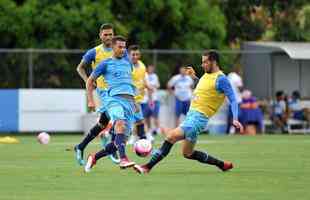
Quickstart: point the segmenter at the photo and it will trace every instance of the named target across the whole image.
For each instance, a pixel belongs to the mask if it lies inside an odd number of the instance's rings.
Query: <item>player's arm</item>
[[[96,50],[95,49],[91,49],[87,51],[83,57],[81,61],[77,67],[76,69],[79,75],[84,81],[86,84],[88,77],[86,72],[86,68],[95,60],[96,52]]]
[[[167,86],[168,91],[172,93],[173,89],[174,85],[175,87],[176,79],[178,77],[174,76],[168,81]]]
[[[196,73],[194,69],[192,68],[194,67],[188,66],[186,68],[186,74],[188,75],[192,78],[193,82],[192,88],[194,89],[197,85],[199,81],[199,79],[196,75]]]
[[[105,73],[105,69],[106,69],[104,61],[103,63],[102,61],[91,74],[88,78],[86,82],[87,97],[88,101],[88,106],[90,109],[94,109],[95,108],[95,104],[93,96],[93,91],[95,88],[95,82],[97,78],[101,75]]]
[[[231,85],[226,76],[220,76],[217,78],[216,85],[217,90],[225,94],[225,96],[229,99],[230,103],[230,108],[232,112],[233,116],[233,124],[236,128],[240,130],[241,134],[243,132],[243,128],[242,124],[238,121],[238,104],[234,93]]]
[[[83,59],[82,59],[80,63],[79,64],[76,69],[79,75],[84,81],[86,83],[88,78],[87,74],[85,68],[86,70],[87,65]]]

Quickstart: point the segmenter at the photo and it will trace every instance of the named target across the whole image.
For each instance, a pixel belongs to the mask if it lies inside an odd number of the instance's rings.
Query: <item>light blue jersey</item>
[[[103,75],[108,85],[108,95],[111,96],[126,94],[127,95],[135,96],[136,92],[135,90],[136,90],[132,80],[132,71],[133,67],[132,65],[126,57],[124,57],[119,59],[117,58],[109,58],[101,62],[92,73],[91,76],[95,78],[100,77],[98,76]]]
[[[112,121],[114,122],[118,120],[124,120],[126,125],[125,133],[128,137],[131,132],[132,126],[134,119],[134,113],[135,111],[134,98],[128,99],[121,95],[129,95],[134,97],[136,93],[135,90],[136,90],[132,80],[132,72],[133,68],[131,63],[126,56],[120,59],[116,58],[109,58],[101,62],[91,74],[92,77],[96,78],[102,75],[107,83],[108,86],[106,98],[104,100],[104,104],[106,108],[107,113]]]

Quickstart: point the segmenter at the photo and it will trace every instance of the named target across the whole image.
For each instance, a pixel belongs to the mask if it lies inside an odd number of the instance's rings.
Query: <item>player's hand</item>
[[[88,104],[89,109],[92,111],[96,110],[95,109],[95,103],[93,101],[89,101]]]
[[[196,77],[196,73],[194,69],[192,68],[194,67],[188,66],[186,68],[186,74],[192,77]]]
[[[243,133],[244,129],[243,125],[237,120],[233,120],[232,124],[233,124],[234,127],[240,131],[240,133]]]

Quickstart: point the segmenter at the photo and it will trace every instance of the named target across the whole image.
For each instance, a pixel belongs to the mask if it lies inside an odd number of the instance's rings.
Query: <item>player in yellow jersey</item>
[[[94,70],[100,62],[112,56],[112,40],[114,33],[112,24],[102,24],[100,28],[99,35],[100,41],[101,39],[101,44],[87,51],[84,55],[81,61],[77,67],[77,71],[80,76],[84,81],[86,83],[88,76],[86,72],[86,68],[90,66]],[[105,108],[103,100],[107,94],[106,93],[107,85],[102,75],[96,80],[96,90],[98,99],[100,99],[96,106],[101,114],[97,124],[93,127],[91,129],[89,132],[78,145],[75,146],[76,157],[78,164],[82,165],[86,164],[83,158],[83,154],[84,150],[90,141],[91,141],[108,125],[109,121],[109,117],[105,113]]]
[[[194,91],[194,96],[191,102],[190,109],[186,116],[185,120],[176,128],[167,132],[166,138],[160,149],[153,153],[152,157],[148,163],[144,165],[135,165],[134,168],[139,174],[147,173],[159,162],[168,155],[173,145],[178,141],[183,140],[182,147],[182,153],[185,158],[198,161],[205,164],[214,165],[223,171],[229,170],[233,168],[233,164],[230,162],[220,160],[210,155],[209,153],[200,151],[194,149],[198,135],[206,126],[210,117],[214,115],[224,101],[226,95],[231,103],[231,107],[233,114],[233,125],[243,133],[243,127],[238,120],[238,105],[230,83],[218,65],[219,61],[219,54],[213,50],[202,55],[202,66],[205,72],[205,73],[200,79]],[[194,76],[193,70],[192,69],[188,71]]]
[[[140,59],[141,59],[141,53],[138,45],[132,45],[128,48],[128,52],[132,63],[134,67],[133,68],[132,77],[134,84],[136,88],[137,95],[135,96],[135,100],[138,106],[138,109],[134,117],[136,128],[136,132],[139,139],[146,139],[145,129],[144,122],[144,118],[142,112],[141,104],[144,98],[145,93],[145,89],[148,88],[149,89],[146,82],[146,68],[144,64]],[[136,138],[133,134],[128,142],[130,144],[134,144]],[[149,139],[153,139],[150,137],[149,135]]]

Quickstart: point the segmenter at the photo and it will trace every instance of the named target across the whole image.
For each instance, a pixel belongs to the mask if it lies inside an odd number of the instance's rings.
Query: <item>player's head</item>
[[[205,52],[202,56],[202,66],[205,71],[205,72],[210,73],[211,73],[216,69],[214,68],[218,68],[219,58],[219,54],[215,51],[212,50],[212,51]]]
[[[276,94],[276,99],[279,100],[277,101],[284,100],[285,96],[285,95],[284,91],[280,90],[281,91],[277,91]]]
[[[126,50],[126,39],[122,36],[117,36],[113,37],[112,41],[112,45],[113,53],[114,57],[120,58],[123,57],[124,54]]]
[[[148,65],[147,70],[148,73],[151,74],[155,72],[155,66],[153,65]]]
[[[183,66],[182,65],[179,69],[179,73],[184,76],[186,75],[186,68]]]
[[[129,46],[128,50],[131,60],[133,64],[137,64],[141,56],[140,49],[139,51],[139,46],[137,45],[132,45],[130,46]]]
[[[114,37],[113,25],[108,23],[107,23],[100,25],[100,30],[99,35],[101,42],[107,47],[111,47],[112,41],[113,35]]]
[[[292,98],[295,100],[297,100],[301,98],[300,92],[297,90],[296,90],[292,92]]]

